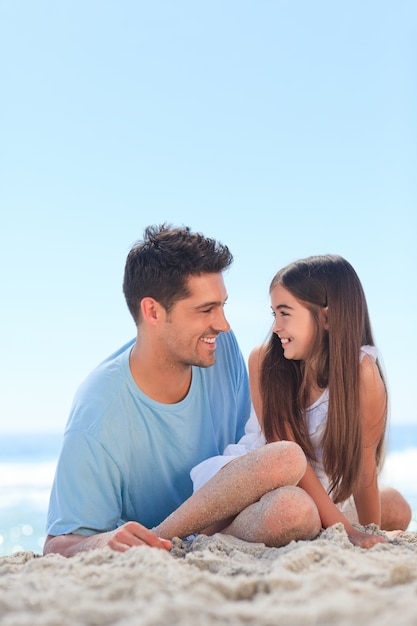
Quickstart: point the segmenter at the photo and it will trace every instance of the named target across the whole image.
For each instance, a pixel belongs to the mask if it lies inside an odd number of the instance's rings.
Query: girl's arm
[[[262,362],[265,355],[266,348],[265,344],[254,348],[249,355],[248,364],[248,369],[249,381],[251,400],[260,424],[262,424],[262,403],[260,391],[260,377]]]
[[[362,423],[363,451],[362,467],[358,484],[353,493],[360,523],[364,525],[371,523],[381,524],[381,507],[377,476],[376,449],[385,429],[386,391],[377,366],[369,356],[365,355],[361,361],[360,370],[360,408]]]
[[[333,502],[325,490],[310,464],[308,464],[307,469],[303,477],[297,485],[306,491],[312,498],[317,506],[323,527],[326,528],[337,523],[342,523],[352,544],[364,548],[369,548],[378,543],[385,543],[386,541],[383,537],[362,532],[356,528],[350,523]]]
[[[314,471],[311,465],[307,463],[307,469],[303,477],[297,485],[306,491],[313,499],[318,509],[323,527],[326,528],[339,522],[343,524],[350,540],[355,545],[365,548],[369,548],[378,543],[385,542],[385,539],[379,536],[364,533],[354,528],[336,506],[328,495]],[[262,424],[262,402],[260,390],[260,371],[262,362],[265,352],[265,348],[261,346],[254,349],[249,356],[248,364],[251,398],[260,423]],[[294,440],[290,432],[287,439]]]

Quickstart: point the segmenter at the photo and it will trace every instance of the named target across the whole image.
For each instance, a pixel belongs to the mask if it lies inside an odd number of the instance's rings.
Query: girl
[[[238,444],[228,446],[223,456],[211,458],[194,468],[191,474],[198,495],[201,486],[207,487],[212,483],[208,479],[231,460],[263,445],[286,440],[297,442],[308,459],[307,468],[298,484],[315,502],[323,528],[341,522],[353,544],[368,548],[385,539],[358,530],[353,524],[376,524],[384,530],[406,530],[411,518],[411,509],[402,496],[393,489],[379,490],[377,477],[382,464],[387,415],[387,391],[373,339],[365,296],[357,274],[351,265],[339,256],[328,255],[310,257],[290,264],[275,275],[270,286],[271,307],[275,320],[269,342],[254,349],[249,358],[249,374],[252,400],[255,413],[248,424],[247,433]],[[230,528],[224,523],[211,529],[229,532]],[[220,481],[223,470],[215,476]]]

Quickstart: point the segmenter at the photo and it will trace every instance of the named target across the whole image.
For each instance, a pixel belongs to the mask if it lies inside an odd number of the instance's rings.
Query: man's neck
[[[174,404],[179,402],[185,398],[190,388],[192,375],[192,370],[191,366],[185,366],[181,367],[168,364],[154,352],[150,354],[143,345],[139,345],[137,341],[131,350],[129,363],[132,376],[135,382],[142,392],[150,398],[158,402],[166,404]]]

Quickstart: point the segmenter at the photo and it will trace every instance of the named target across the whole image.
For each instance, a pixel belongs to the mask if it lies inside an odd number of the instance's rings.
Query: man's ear
[[[155,324],[159,321],[161,312],[161,306],[154,298],[148,297],[144,297],[141,302],[141,306],[142,320],[150,324]]]
[[[328,315],[328,306],[322,308],[322,317],[323,325],[325,330],[329,330]]]

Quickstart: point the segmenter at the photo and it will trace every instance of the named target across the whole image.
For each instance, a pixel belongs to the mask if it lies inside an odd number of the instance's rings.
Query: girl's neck
[[[304,362],[304,380],[305,398],[305,402],[306,406],[303,408],[307,408],[316,402],[319,397],[323,394],[324,389],[319,386],[317,382],[317,375],[315,369],[311,365]]]
[[[323,389],[317,386],[313,389],[311,388],[308,399],[308,406],[312,405],[320,398],[324,391]]]

